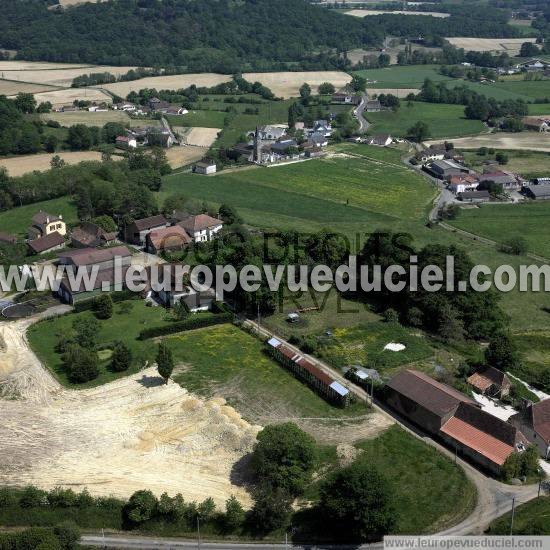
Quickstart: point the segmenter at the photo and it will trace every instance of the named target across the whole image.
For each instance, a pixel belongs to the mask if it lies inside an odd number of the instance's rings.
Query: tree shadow
[[[230,472],[230,480],[233,485],[245,488],[249,491],[254,487],[255,480],[250,467],[250,462],[252,457],[252,453],[248,453],[242,457],[236,462],[233,465]]]
[[[152,388],[161,386],[165,385],[165,381],[162,377],[158,376],[153,376],[143,375],[138,381],[138,383],[147,388]]]

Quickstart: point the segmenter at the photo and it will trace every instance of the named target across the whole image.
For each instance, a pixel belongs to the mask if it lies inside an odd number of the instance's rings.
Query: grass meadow
[[[51,213],[53,215],[57,215],[61,214],[67,224],[76,224],[78,220],[76,208],[69,197],[63,197],[49,200],[14,208],[0,213],[0,230],[9,233],[20,236],[26,235],[27,230],[31,223],[32,217],[41,210]]]
[[[263,343],[259,340],[233,325],[227,324],[177,334],[166,339],[178,363],[184,364],[174,377],[177,382],[190,391],[205,397],[221,395],[247,419],[256,422],[263,423],[291,417],[347,417],[366,413],[367,409],[362,404],[355,404],[343,409],[332,406],[265,353]]]
[[[550,242],[548,238],[550,231],[550,203],[544,201],[540,202],[534,201],[523,204],[506,204],[482,205],[477,208],[461,210],[457,218],[449,223],[456,227],[494,240],[498,243],[502,243],[511,238],[520,235],[526,239],[530,252],[550,258]]]
[[[481,121],[467,119],[464,115],[464,105],[437,104],[418,102],[401,101],[401,106],[397,112],[385,111],[374,113],[366,113],[366,118],[373,124],[368,133],[388,133],[395,136],[406,137],[409,129],[418,121],[422,121],[428,124],[432,138],[438,139],[446,137],[451,138],[484,132],[485,127]]]
[[[515,509],[513,535],[535,535],[539,536],[546,535],[550,535],[550,496],[542,496],[519,506]],[[487,534],[492,535],[510,535],[511,515],[510,512],[494,520],[490,525]]]
[[[522,150],[507,150],[506,154],[509,160],[504,168],[512,172],[520,174],[527,179],[546,176],[550,173],[550,153]],[[482,163],[487,160],[495,160],[496,151],[492,154],[480,155],[475,151],[463,151],[466,164],[473,169],[482,174],[485,167]]]

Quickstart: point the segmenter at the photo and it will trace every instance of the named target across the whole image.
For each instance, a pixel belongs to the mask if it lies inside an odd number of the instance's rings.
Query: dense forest
[[[443,36],[518,37],[518,30],[506,24],[509,11],[483,8],[449,7],[451,17],[444,19],[430,17],[389,14],[362,19],[349,17],[335,10],[323,9],[304,0],[200,0],[120,0],[98,3],[88,3],[67,9],[51,10],[43,0],[0,0],[3,16],[0,22],[0,47],[17,51],[20,59],[147,66],[178,66],[188,71],[215,71],[227,74],[245,70],[310,69],[345,68],[347,60],[338,53],[360,47],[379,46],[386,35],[414,38],[422,37],[432,43],[441,42]]]

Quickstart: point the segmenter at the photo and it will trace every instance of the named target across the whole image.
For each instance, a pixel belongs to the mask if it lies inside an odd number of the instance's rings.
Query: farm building
[[[123,136],[117,136],[115,142],[116,146],[122,149],[126,149],[135,148],[137,147],[137,141],[135,137]]]
[[[490,193],[486,189],[481,191],[467,191],[460,193],[458,197],[462,202],[471,203],[479,203],[486,202],[490,201]]]
[[[517,189],[519,185],[517,178],[511,173],[499,170],[482,174],[479,179],[481,183],[488,182],[492,182],[497,184],[502,185],[503,189]]]
[[[378,112],[382,111],[383,107],[378,99],[374,99],[376,100],[370,100],[366,102],[366,106],[365,108],[366,112]]]
[[[119,261],[121,266],[128,266],[131,262],[131,254],[126,246],[118,246],[114,247],[100,249],[90,248],[86,248],[67,251],[59,254],[59,264],[64,265],[75,270],[82,267],[97,266],[100,271],[108,269],[112,270],[115,265],[115,260]]]
[[[490,366],[486,366],[471,375],[467,380],[468,384],[472,386],[476,390],[482,394],[492,397],[496,397],[500,398],[510,394],[511,383],[507,375],[502,371]]]
[[[55,231],[43,237],[39,237],[35,239],[28,241],[28,246],[31,252],[35,254],[41,254],[49,252],[63,248],[65,245],[65,238],[59,232]]]
[[[455,175],[450,177],[448,188],[456,195],[469,191],[476,190],[479,184],[479,180],[476,174],[462,174],[460,175]]]
[[[357,95],[353,95],[344,93],[334,93],[331,99],[331,103],[335,104],[352,105],[359,105],[361,102],[361,96]]]
[[[530,186],[525,188],[525,195],[535,200],[550,200],[550,185],[538,185],[534,186]]]
[[[150,253],[157,254],[163,251],[168,251],[181,250],[191,244],[192,240],[184,229],[178,225],[170,227],[155,229],[148,233],[146,237],[146,250]]]
[[[387,384],[387,403],[402,416],[432,435],[439,437],[453,449],[494,474],[499,474],[502,466],[510,454],[523,451],[528,444],[527,440],[517,428],[498,418],[482,410],[478,404],[469,397],[451,387],[437,381],[423,373],[409,369],[405,369],[393,377]]]
[[[530,403],[520,412],[510,417],[509,422],[518,428],[525,434],[529,441],[537,446],[542,457],[546,459],[550,459],[550,398],[534,404]]]
[[[371,137],[367,138],[367,144],[377,146],[386,147],[392,144],[393,140],[392,136],[388,134],[379,134]]]
[[[79,248],[97,247],[107,245],[115,242],[117,237],[116,232],[107,232],[97,225],[91,222],[83,222],[80,226],[74,229],[71,234],[71,242],[72,246]]]
[[[212,162],[197,162],[193,168],[193,172],[199,174],[207,175],[216,173],[217,169],[216,164]]]
[[[139,245],[145,245],[146,235],[153,230],[168,227],[169,223],[163,215],[157,215],[137,220],[125,228],[125,238],[128,242]]]
[[[444,144],[435,144],[428,147],[417,153],[416,153],[415,157],[419,162],[423,164],[429,162],[446,159],[447,153]]]
[[[327,400],[338,404],[345,407],[349,402],[349,390],[320,369],[315,366],[303,356],[295,352],[276,338],[272,338],[266,342],[271,355],[292,372],[296,376],[305,382]]]
[[[451,176],[464,174],[468,174],[470,170],[464,166],[458,164],[450,160],[437,160],[432,163],[427,167],[429,172],[435,177],[444,180],[448,180]]]

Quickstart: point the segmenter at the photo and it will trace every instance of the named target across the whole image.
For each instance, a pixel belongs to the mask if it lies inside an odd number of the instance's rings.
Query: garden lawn
[[[513,535],[534,535],[539,536],[546,535],[550,535],[550,496],[542,496],[519,506],[515,509]],[[507,513],[491,523],[487,532],[490,535],[510,535],[511,513]]]
[[[525,204],[505,204],[483,205],[478,208],[461,210],[457,218],[448,222],[453,226],[494,240],[499,243],[503,243],[509,238],[521,235],[528,243],[529,252],[535,253],[550,259],[550,241],[547,237],[550,233],[550,202],[546,201],[539,202],[533,201]]]
[[[355,404],[343,409],[332,406],[265,353],[264,343],[233,325],[228,324],[181,333],[165,339],[172,351],[177,362],[184,364],[183,370],[174,377],[180,385],[205,397],[222,396],[248,420],[263,424],[293,417],[347,417],[366,413],[367,409],[362,404]]]
[[[23,206],[11,209],[0,213],[0,231],[2,231],[20,236],[26,235],[28,227],[31,225],[32,217],[41,210],[51,213],[53,215],[63,215],[63,218],[67,224],[74,224],[78,221],[76,208],[69,197],[60,197],[62,198],[53,199]]]
[[[370,134],[387,133],[396,136],[406,137],[409,130],[417,121],[424,121],[429,127],[431,137],[437,139],[445,137],[449,138],[481,133],[485,129],[482,121],[466,119],[464,115],[464,105],[439,104],[420,102],[411,102],[411,107],[407,101],[401,101],[401,105],[397,112],[389,111],[383,111],[376,113],[366,113],[365,116],[372,125],[369,129]]]
[[[539,331],[530,333],[518,332],[514,335],[514,341],[521,355],[521,361],[519,365],[510,371],[522,380],[540,389],[545,392],[550,393],[550,331]]]
[[[396,506],[397,523],[394,533],[399,534],[412,534],[433,533],[458,523],[474,509],[476,501],[476,488],[467,478],[462,469],[435,449],[397,426],[393,426],[377,438],[360,443],[357,447],[365,451],[357,460],[364,460],[386,477],[391,484]]]
[[[331,337],[321,337],[321,341],[325,344],[320,347],[318,355],[330,364],[337,368],[352,365],[361,365],[376,369],[385,374],[403,365],[413,363],[434,355],[434,351],[421,333],[414,333],[398,324],[377,321],[353,327],[335,328]],[[406,349],[399,351],[384,350],[385,346],[390,343],[399,343],[405,345]]]
[[[67,336],[71,334],[73,321],[79,317],[92,317],[92,313],[88,311],[70,314],[42,321],[30,327],[28,331],[28,338],[31,347],[43,364],[47,366],[64,386],[81,388],[97,386],[138,371],[144,365],[145,361],[153,361],[156,353],[156,347],[151,340],[141,341],[137,339],[141,330],[169,323],[171,318],[164,308],[158,307],[146,307],[144,300],[130,300],[126,302],[132,305],[129,313],[121,313],[121,306],[123,302],[114,304],[114,314],[109,320],[99,320],[100,328],[98,336],[99,347],[107,345],[116,341],[122,341],[130,348],[133,354],[134,362],[130,370],[120,373],[111,371],[109,367],[111,354],[105,349],[97,353],[100,359],[100,375],[96,379],[84,384],[75,385],[70,382],[63,367],[60,354],[56,352],[55,347],[61,335]]]

